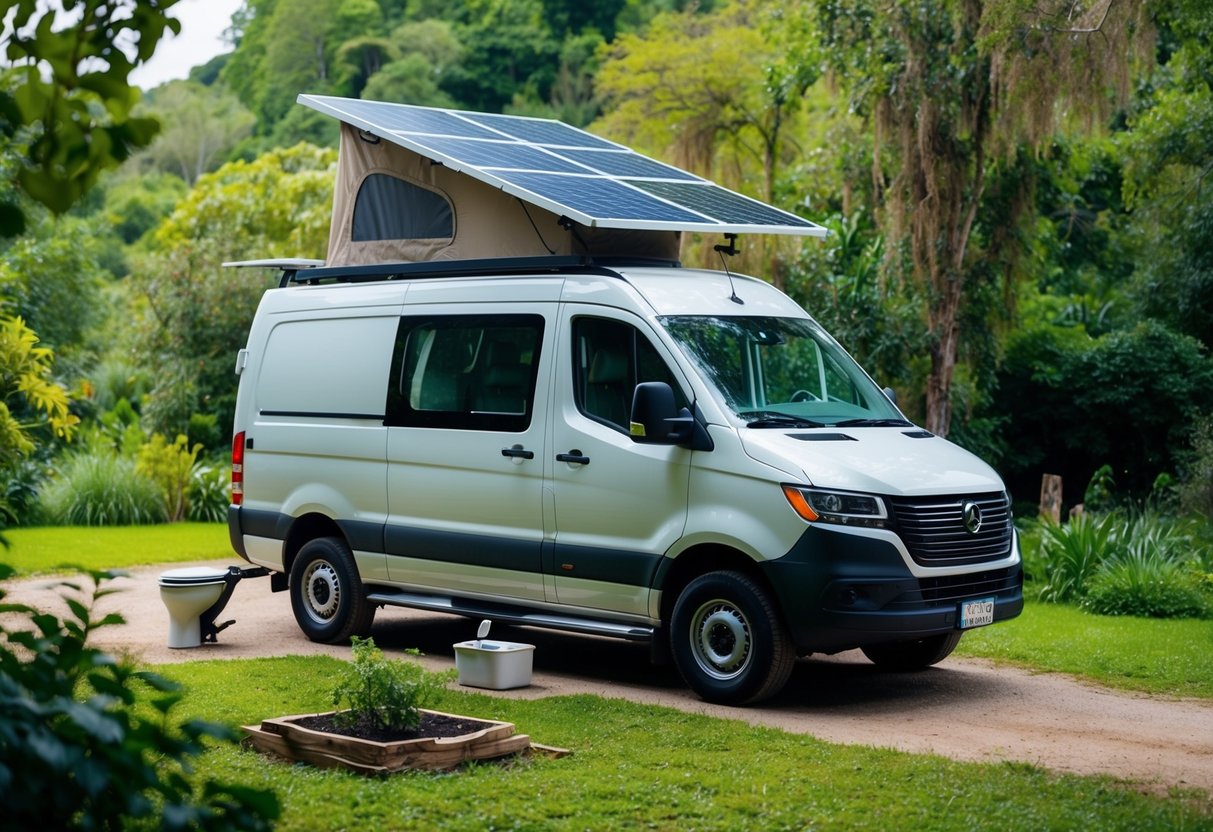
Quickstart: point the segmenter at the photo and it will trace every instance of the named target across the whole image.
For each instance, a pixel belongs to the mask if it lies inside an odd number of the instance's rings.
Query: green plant
[[[1181,508],[1191,514],[1213,519],[1213,417],[1205,417],[1197,423],[1193,431],[1192,450],[1188,456],[1181,481],[1177,489]]]
[[[1202,591],[1197,572],[1168,558],[1158,550],[1136,549],[1103,566],[1090,580],[1081,604],[1084,609],[1103,615],[1127,615],[1158,618],[1202,618],[1209,615],[1213,598]]]
[[[1065,524],[1046,523],[1042,525],[1040,548],[1040,561],[1043,567],[1043,574],[1039,576],[1044,582],[1039,594],[1040,599],[1047,602],[1063,602],[1075,600],[1082,596],[1086,583],[1098,568],[1114,543],[1114,524],[1111,517],[1097,518],[1085,514],[1073,517]]]
[[[202,445],[197,443],[190,448],[186,435],[178,435],[171,445],[162,434],[154,434],[149,441],[139,449],[136,460],[136,472],[154,483],[159,490],[169,522],[176,522],[186,518],[188,507],[188,496],[192,479],[192,473]]]
[[[197,522],[221,522],[225,520],[230,502],[229,483],[229,474],[226,467],[202,465],[194,467],[189,486],[186,519]]]
[[[341,718],[350,723],[362,721],[386,730],[404,730],[415,727],[420,721],[419,709],[431,702],[455,675],[454,670],[443,673],[425,671],[418,663],[387,659],[371,638],[363,639],[356,636],[351,638],[353,659],[344,670],[332,692],[333,705],[344,705],[349,709]],[[414,649],[410,654],[419,655]]]
[[[281,811],[274,793],[207,779],[198,790],[189,777],[192,761],[207,749],[207,739],[234,742],[236,733],[222,726],[193,719],[175,725],[168,716],[183,694],[179,685],[153,673],[135,671],[130,663],[113,658],[86,644],[95,629],[123,622],[117,613],[94,620],[92,613],[96,600],[115,591],[102,584],[117,573],[93,571],[91,592],[66,581],[63,586],[86,595],[86,602],[64,595],[71,615],[63,620],[25,605],[0,604],[0,611],[23,617],[33,627],[19,630],[7,623],[0,625],[0,789],[4,794],[5,826],[16,829],[123,829],[131,819],[150,819],[163,829],[266,830]],[[135,707],[137,700],[149,702],[154,713],[149,715]],[[11,576],[12,569],[0,564],[0,578]],[[142,686],[154,692],[150,699],[139,692]]]
[[[1092,476],[1084,492],[1084,505],[1087,511],[1100,511],[1110,509],[1115,489],[1115,483],[1112,466],[1104,463]]]
[[[42,494],[43,511],[50,520],[58,524],[88,526],[150,524],[166,522],[163,498],[155,483],[137,473],[134,462],[105,449],[86,454],[78,454],[69,458],[57,477],[52,480]]]
[[[1208,562],[1213,561],[1204,523],[1168,518],[1151,509],[1130,513],[1116,513],[1103,516],[1079,515],[1064,525],[1045,523],[1038,552],[1025,552],[1025,568],[1031,581],[1043,581],[1037,596],[1046,602],[1079,602],[1089,611],[1110,615],[1134,615],[1156,617],[1201,617],[1213,610],[1213,595],[1207,588]]]

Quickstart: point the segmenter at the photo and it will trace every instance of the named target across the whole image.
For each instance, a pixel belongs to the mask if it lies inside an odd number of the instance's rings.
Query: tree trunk
[[[939,436],[945,437],[949,434],[952,413],[950,393],[956,366],[961,335],[960,330],[959,315],[965,284],[963,268],[954,268],[943,275],[932,276],[930,282],[932,289],[928,303],[928,323],[931,340],[931,365],[926,387],[926,399],[925,428]],[[960,262],[966,242],[953,240],[952,245],[960,250],[954,254],[955,262]]]

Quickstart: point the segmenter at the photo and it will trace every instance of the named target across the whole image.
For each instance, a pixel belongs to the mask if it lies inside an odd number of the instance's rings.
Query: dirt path
[[[1087,774],[1100,773],[1138,781],[1148,788],[1195,787],[1213,795],[1213,702],[1168,699],[1109,691],[1059,674],[1036,674],[979,660],[951,658],[929,671],[905,675],[881,673],[857,652],[799,661],[782,695],[760,706],[740,709],[706,704],[685,689],[673,668],[650,667],[643,646],[610,640],[501,626],[493,630],[494,637],[536,644],[534,685],[498,695],[530,698],[573,693],[593,693],[771,726],[836,742],[872,745],[975,761],[1021,760],[1056,770]],[[167,615],[160,601],[156,577],[164,567],[137,570],[114,585],[125,590],[103,600],[102,611],[120,611],[129,623],[99,631],[96,645],[152,663],[323,653],[347,658],[349,649],[310,643],[296,627],[286,593],[271,594],[268,579],[241,581],[221,619],[237,622],[219,635],[219,643],[192,650],[173,650],[166,647]],[[418,647],[432,667],[453,666],[452,643],[475,637],[475,621],[391,608],[379,612],[373,632],[377,645],[388,650]],[[44,578],[9,583],[7,601],[29,603],[44,609],[65,609]]]

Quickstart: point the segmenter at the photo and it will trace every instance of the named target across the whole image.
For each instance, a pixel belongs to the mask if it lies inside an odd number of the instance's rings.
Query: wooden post
[[[1062,479],[1059,475],[1045,474],[1042,477],[1040,504],[1040,516],[1050,518],[1055,523],[1060,524],[1062,499]]]

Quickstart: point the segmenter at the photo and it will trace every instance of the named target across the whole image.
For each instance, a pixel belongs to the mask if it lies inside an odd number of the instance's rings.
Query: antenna
[[[736,246],[737,234],[733,233],[724,233],[727,244],[718,244],[713,248],[720,256],[723,268],[729,279],[731,295],[729,299],[735,303],[740,305],[744,305],[744,301],[736,294],[733,277],[725,259],[726,254],[730,257],[734,256],[740,252]]]

